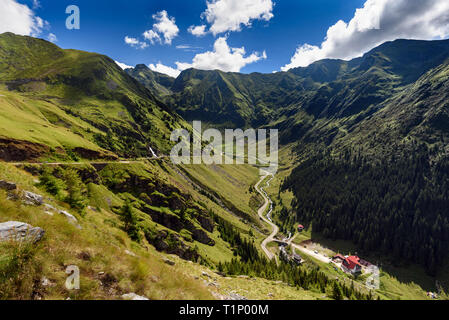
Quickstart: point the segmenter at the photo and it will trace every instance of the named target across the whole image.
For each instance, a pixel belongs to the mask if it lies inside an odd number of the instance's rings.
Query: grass
[[[248,214],[253,217],[256,217],[257,211],[258,208],[250,207],[250,197],[256,194],[252,189],[259,179],[259,170],[256,168],[249,165],[213,165],[209,166],[201,165],[184,165],[183,167],[189,174],[189,175],[208,189],[215,193],[220,195],[225,201],[239,210]]]
[[[93,150],[97,150],[100,148],[83,136],[89,129],[92,133],[99,131],[87,124],[64,113],[57,107],[51,103],[44,101],[36,100],[11,92],[0,90],[0,94],[5,96],[0,96],[0,130],[4,138],[9,138],[43,144],[52,148],[67,148],[82,147]]]

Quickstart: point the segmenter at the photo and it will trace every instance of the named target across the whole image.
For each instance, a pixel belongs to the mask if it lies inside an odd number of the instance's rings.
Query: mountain
[[[380,252],[392,259],[397,266],[403,263],[417,263],[425,267],[430,274],[437,275],[448,258],[447,247],[449,243],[449,217],[446,209],[449,204],[449,156],[448,152],[449,126],[448,100],[449,96],[449,58],[441,64],[431,69],[414,82],[403,87],[385,100],[373,105],[371,113],[356,120],[330,124],[330,120],[321,130],[315,126],[304,135],[297,147],[304,160],[292,173],[283,187],[293,191],[296,197],[296,204],[293,213],[299,221],[313,225],[314,232],[322,234],[327,238],[350,240],[358,245],[362,252]],[[404,70],[404,79],[411,79],[410,72]],[[336,130],[330,131],[331,125]]]
[[[327,59],[316,62],[307,67],[271,74],[245,74],[189,69],[182,72],[174,82],[157,79],[147,67],[139,68],[141,75],[134,77],[155,92],[161,92],[160,87],[164,88],[164,102],[171,105],[187,120],[200,120],[224,127],[258,127],[272,123],[291,130],[284,131],[283,141],[294,140],[293,131],[298,129],[296,125],[298,121],[302,123],[303,113],[315,118],[347,118],[370,113],[370,108],[392,96],[399,88],[414,82],[426,72],[444,62],[449,56],[449,40],[434,41],[397,40],[385,43],[367,53],[362,57],[348,61]],[[141,74],[148,74],[147,79]],[[165,94],[171,90],[170,96]]]
[[[94,157],[104,153],[107,157],[122,156],[143,156],[148,154],[148,146],[159,152],[167,152],[170,146],[169,135],[173,128],[183,126],[184,122],[178,115],[158,99],[146,88],[116,65],[112,59],[103,55],[74,50],[64,50],[45,40],[5,33],[0,35],[0,81],[2,96],[0,103],[5,111],[1,117],[3,145],[10,149],[10,155],[2,155],[10,160],[21,155],[15,147],[25,143],[33,143],[36,150],[35,156],[46,155],[53,157],[76,154],[82,157]],[[30,121],[36,125],[32,128],[26,126]],[[50,144],[51,150],[46,149]]]
[[[126,73],[137,80],[152,92],[155,97],[162,98],[172,93],[171,88],[173,86],[175,79],[171,77],[161,73],[150,70],[147,66],[143,64],[139,64],[134,68],[129,68],[125,70]]]
[[[398,40],[382,44],[358,58],[348,61],[328,59],[316,62],[307,67],[271,74],[243,74],[189,69],[181,73],[171,88],[173,94],[166,99],[188,120],[199,119],[219,126],[242,127],[271,127],[280,129],[281,142],[293,146],[298,160],[297,165],[283,186],[284,190],[291,190],[295,197],[292,211],[282,219],[284,230],[292,230],[292,220],[312,227],[314,232],[327,238],[349,240],[356,244],[363,253],[377,252],[391,258],[396,263],[417,263],[425,267],[428,272],[436,275],[449,256],[446,249],[449,244],[449,217],[446,211],[449,201],[448,147],[449,131],[448,93],[449,85],[449,40],[435,41]]]

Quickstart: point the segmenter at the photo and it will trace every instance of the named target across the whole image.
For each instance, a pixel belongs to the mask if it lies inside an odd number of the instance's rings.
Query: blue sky
[[[126,1],[100,0],[2,0],[28,6],[34,16],[46,21],[33,35],[45,38],[51,33],[57,37],[56,44],[64,48],[72,48],[105,54],[117,61],[133,66],[140,63],[165,66],[181,70],[189,66],[203,68],[219,68],[225,71],[258,72],[266,73],[308,64],[320,58],[352,58],[385,41],[401,37],[427,39],[446,38],[449,33],[446,0],[440,0],[439,4],[432,0],[225,0],[210,0],[209,7],[206,0],[130,0]],[[154,15],[166,11],[167,19],[173,23],[179,31],[168,41],[164,41],[164,33],[159,31],[153,25],[161,21]],[[81,30],[67,30],[65,24],[67,16],[65,12],[67,6],[74,4],[81,9]],[[427,16],[426,25],[433,27],[414,26],[407,22],[423,15]],[[199,38],[188,31],[189,26],[202,26],[207,33]],[[125,43],[125,37],[132,38],[148,46],[143,49]],[[145,39],[143,32],[152,30],[157,33],[161,41]],[[406,21],[401,24],[391,13],[393,9]],[[253,3],[253,8],[235,11],[236,7],[246,8],[245,3]],[[0,24],[0,31],[8,31],[8,26]],[[209,21],[203,13],[209,8]],[[236,51],[232,48],[243,48],[247,52]],[[217,39],[220,49],[213,49]]]

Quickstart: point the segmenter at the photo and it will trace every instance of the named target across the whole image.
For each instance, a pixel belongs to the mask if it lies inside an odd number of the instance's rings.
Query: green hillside
[[[63,50],[48,41],[6,33],[0,36],[0,88],[3,92],[0,102],[5,117],[3,126],[13,125],[15,130],[6,130],[2,132],[3,138],[12,140],[9,145],[18,144],[25,140],[66,149],[84,148],[89,150],[77,149],[79,157],[89,157],[90,150],[104,149],[123,157],[136,157],[149,155],[148,146],[157,152],[167,152],[170,148],[169,136],[172,130],[185,125],[182,119],[166,106],[154,97],[151,92],[120,69],[113,60],[103,55],[73,50]],[[16,108],[19,112],[27,107],[27,121],[32,121],[34,128],[8,122]],[[51,127],[55,130],[64,131],[65,138],[51,136],[51,132],[45,126]],[[50,152],[43,152],[48,156],[55,157],[64,155],[64,149]],[[30,130],[41,133],[33,135]],[[22,103],[26,100],[26,106]]]

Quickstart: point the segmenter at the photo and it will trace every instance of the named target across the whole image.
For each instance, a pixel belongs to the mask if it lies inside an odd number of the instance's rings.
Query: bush
[[[52,170],[45,166],[39,178],[40,180],[39,184],[37,185],[43,187],[47,192],[58,197],[62,196],[61,195],[61,191],[65,190],[65,185],[63,181],[57,178],[52,174]]]

